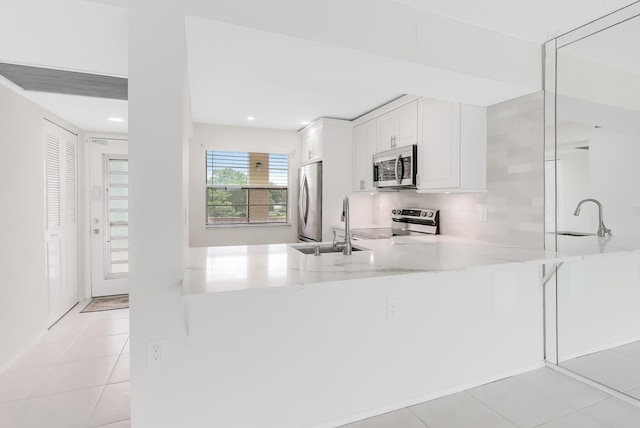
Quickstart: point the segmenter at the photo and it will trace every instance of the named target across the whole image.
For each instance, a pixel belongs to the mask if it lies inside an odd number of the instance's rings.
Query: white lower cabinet
[[[372,158],[376,151],[377,137],[377,121],[374,119],[357,126],[353,130],[353,155],[354,163],[353,186],[353,191],[357,192],[362,191],[374,191],[373,182]]]
[[[453,102],[424,98],[419,99],[419,138],[418,149],[419,155],[417,185],[417,191],[425,193],[450,192],[479,192],[486,190],[486,108]]]

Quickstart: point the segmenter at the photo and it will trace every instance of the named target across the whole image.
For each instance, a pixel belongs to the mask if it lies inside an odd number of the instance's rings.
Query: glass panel
[[[110,184],[128,184],[128,175],[112,174],[111,174],[109,178]]]
[[[128,249],[128,239],[112,239],[111,242],[111,248],[114,249]]]
[[[555,138],[546,138],[556,144],[552,147],[547,146],[547,165],[555,171],[548,174],[545,192],[556,192],[546,197],[549,205],[555,195],[554,218],[547,222],[547,230],[555,231],[555,244],[559,253],[580,254],[580,258],[562,265],[551,282],[545,287],[547,328],[546,337],[557,338],[557,349],[548,346],[559,365],[578,374],[635,398],[639,397],[637,375],[640,371],[640,312],[637,307],[640,300],[640,228],[638,222],[640,195],[637,190],[640,174],[637,164],[640,153],[640,52],[636,46],[640,28],[640,17],[630,18],[629,12],[640,14],[640,3],[635,3],[623,11],[615,13],[562,37],[555,53],[556,65],[555,74],[548,71],[545,80],[556,85],[550,95],[555,103],[555,121],[547,122]],[[613,229],[613,237],[606,232],[608,228]]]
[[[109,163],[109,168],[110,172],[128,172],[128,160],[110,160]]]
[[[110,193],[111,197],[128,197],[128,187],[117,187],[115,186],[110,188]]]
[[[127,237],[128,235],[128,226],[111,226],[110,229],[110,233],[112,238],[115,237]]]
[[[248,189],[208,189],[208,223],[229,223],[235,221],[246,222],[248,214],[247,205]]]
[[[128,208],[128,200],[116,199],[111,199],[110,202],[110,209],[121,210],[127,210]]]
[[[112,251],[111,254],[111,259],[113,262],[120,261],[127,261],[128,259],[128,251]]]
[[[128,267],[129,267],[128,263],[123,263],[119,264],[112,264],[111,267],[111,272],[114,274],[119,274],[128,273]]]
[[[109,219],[111,223],[124,223],[128,222],[128,212],[111,212],[109,216],[111,218]]]

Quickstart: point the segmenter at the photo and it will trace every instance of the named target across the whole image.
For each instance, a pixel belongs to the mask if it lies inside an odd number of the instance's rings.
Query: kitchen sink
[[[310,255],[315,255],[315,249],[316,245],[312,244],[304,244],[302,245],[291,245],[291,247],[305,254]],[[333,253],[343,253],[343,248],[336,249],[330,244],[318,244],[320,254]],[[352,245],[352,252],[359,251],[363,250]]]
[[[579,237],[584,236],[594,236],[597,234],[593,233],[578,232],[572,231],[558,231],[556,235],[567,236]]]

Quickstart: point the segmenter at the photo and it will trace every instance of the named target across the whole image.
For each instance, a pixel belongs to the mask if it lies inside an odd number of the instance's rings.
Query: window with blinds
[[[289,169],[289,156],[285,154],[249,152],[206,151],[207,214],[207,225],[236,224],[264,224],[285,223],[289,221],[288,199]]]

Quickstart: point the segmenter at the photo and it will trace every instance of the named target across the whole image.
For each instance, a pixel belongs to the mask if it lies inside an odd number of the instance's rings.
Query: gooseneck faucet
[[[597,234],[597,236],[601,237],[605,237],[607,234],[612,237],[612,230],[605,227],[603,220],[603,208],[601,203],[595,199],[589,198],[583,200],[579,202],[574,212],[574,216],[579,216],[581,207],[584,202],[591,202],[595,203],[598,207],[599,219],[599,224]]]
[[[349,221],[349,199],[345,196],[343,200],[343,205],[341,217],[341,221],[345,223],[344,242],[336,242],[336,231],[334,228],[333,235],[333,248],[338,249],[343,248],[343,255],[351,255],[352,251],[351,237]]]
[[[345,238],[343,253],[345,255],[351,255],[352,251],[350,228],[349,217],[350,217],[349,208],[349,199],[346,195],[343,200],[343,207],[342,211],[341,220],[345,225],[345,230],[344,234]]]

